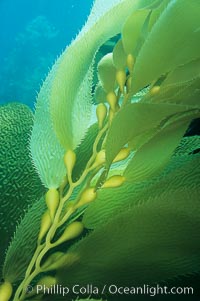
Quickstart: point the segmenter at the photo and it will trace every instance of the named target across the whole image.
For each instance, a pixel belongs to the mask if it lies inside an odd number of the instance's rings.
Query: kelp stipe
[[[28,298],[25,288],[30,285],[39,285],[43,283],[48,285],[61,284],[72,288],[75,283],[85,285],[91,282],[101,288],[105,282],[110,285],[113,281],[119,285],[130,285],[134,277],[134,282],[141,286],[144,282],[155,283],[182,275],[199,272],[199,223],[200,209],[198,200],[199,190],[199,168],[194,168],[199,162],[199,154],[190,154],[199,147],[199,138],[193,137],[195,143],[192,149],[189,137],[182,139],[191,121],[200,116],[199,97],[199,85],[199,73],[194,63],[199,61],[200,45],[193,43],[199,35],[199,11],[197,2],[161,0],[149,1],[107,1],[97,0],[85,26],[77,37],[60,57],[50,72],[38,96],[30,147],[33,161],[43,183],[48,190],[44,197],[30,208],[18,228],[7,253],[3,271],[5,281],[0,288],[0,292],[9,300],[14,285],[21,280],[13,295],[13,301],[22,301]],[[88,128],[92,96],[91,91],[94,56],[100,45],[119,31],[122,35],[111,53],[107,53],[99,62],[97,67],[99,83],[96,88],[96,96],[100,88],[100,103],[97,107],[97,123]],[[174,47],[169,42],[181,30],[179,22],[183,16],[186,20],[183,31]],[[44,291],[38,297],[34,288],[31,297],[43,300],[52,300]],[[175,34],[171,26],[167,32],[168,23],[178,25]],[[184,42],[185,48],[181,44],[185,33],[191,43]],[[153,49],[154,44],[158,46],[160,52],[154,54]],[[67,299],[73,300],[74,296],[71,289]],[[189,238],[192,248],[188,250],[187,245]],[[21,252],[20,245],[24,245],[25,254]],[[188,97],[179,97],[186,91]],[[177,180],[171,184],[171,177]],[[59,300],[59,296],[55,296],[54,300]],[[147,60],[150,53],[151,61]],[[177,19],[175,13],[179,10]],[[27,222],[31,218],[32,224]],[[173,56],[174,52],[180,55]]]

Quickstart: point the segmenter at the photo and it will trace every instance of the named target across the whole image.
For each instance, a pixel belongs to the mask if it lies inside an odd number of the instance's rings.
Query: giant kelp
[[[107,2],[96,0],[86,24],[77,37],[58,59],[49,74],[38,95],[30,144],[32,160],[41,179],[48,191],[44,197],[30,208],[19,226],[8,250],[3,270],[5,281],[0,288],[0,296],[4,294],[4,301],[8,301],[12,293],[12,286],[21,278],[22,280],[14,294],[14,301],[24,300],[28,297],[23,289],[29,285],[41,284],[48,286],[62,284],[71,288],[76,283],[83,285],[90,283],[102,288],[104,284],[131,285],[133,280],[138,286],[146,282],[152,284],[170,280],[183,275],[199,273],[200,269],[199,204],[199,140],[198,136],[183,138],[192,120],[200,117],[199,96],[199,75],[198,66],[200,49],[199,38],[199,5],[197,1],[178,0],[174,1],[166,0],[142,1],[116,0]],[[118,33],[122,33],[112,51],[100,59],[97,67],[98,83],[93,81],[92,77],[95,54],[100,46],[108,39]],[[99,103],[96,109],[98,123],[91,126],[89,119],[92,109],[93,85]],[[43,294],[35,296],[35,287],[32,292],[33,298],[41,300],[51,300],[50,296]],[[71,291],[65,300],[71,300],[75,297]],[[20,257],[20,245],[25,251]],[[28,236],[31,226],[34,234]],[[33,216],[31,225],[27,221]],[[113,297],[106,294],[108,300]],[[176,43],[172,43],[177,35]],[[183,28],[181,20],[185,21]]]
[[[66,273],[65,269],[61,269],[57,276],[60,283],[71,286],[78,280],[81,285],[85,285],[92,280],[93,285],[102,288],[105,283],[109,285],[113,283],[119,286],[141,285],[145,283],[151,284],[183,274],[198,272],[200,268],[199,261],[200,240],[199,233],[199,210],[200,206],[198,198],[199,193],[199,189],[190,189],[185,188],[163,193],[153,199],[150,197],[148,201],[137,206],[122,210],[124,212],[118,215],[109,222],[98,228],[86,238],[69,250],[69,254],[76,255],[78,259],[75,263],[66,267]],[[188,251],[190,255],[188,258]]]
[[[0,151],[0,163],[1,161],[0,176],[1,180],[0,185],[0,202],[1,206],[0,217],[1,256],[0,259],[0,263],[3,263],[5,249],[7,248],[16,227],[16,223],[24,216],[24,212],[36,199],[41,197],[45,190],[44,190],[38,176],[33,168],[29,154],[29,139],[33,122],[33,115],[30,109],[25,105],[18,103],[9,103],[11,104],[0,106],[0,125],[1,123],[0,142],[1,146]]]

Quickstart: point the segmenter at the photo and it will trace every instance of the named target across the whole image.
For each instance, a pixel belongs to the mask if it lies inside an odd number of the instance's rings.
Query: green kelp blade
[[[171,0],[161,0],[158,6],[153,9],[151,14],[150,17],[148,24],[148,31],[150,32],[153,26],[157,21],[160,15],[166,8],[168,4]]]
[[[200,78],[197,78],[197,79],[187,82],[187,84],[179,85],[173,85],[160,88],[160,90],[157,95],[150,96],[152,94],[148,94],[141,99],[141,102],[161,103],[171,103],[185,105],[192,105],[199,106],[200,91],[199,87],[200,83]]]
[[[115,157],[119,152],[123,146],[129,142],[133,141],[134,138],[140,135],[146,135],[146,139],[148,140],[149,136],[152,137],[153,131],[157,132],[157,128],[162,121],[170,116],[179,112],[187,111],[188,107],[179,105],[169,104],[162,104],[140,103],[135,103],[127,105],[117,113],[113,120],[110,128],[108,134],[105,145],[106,155],[106,163],[108,168]],[[142,140],[139,139],[139,145]],[[146,133],[149,132],[149,135]]]
[[[134,150],[138,149],[147,141],[155,135],[155,128],[151,128],[150,130],[143,134],[135,137],[128,143],[128,147],[132,150]]]
[[[34,118],[34,122],[30,142],[31,156],[36,169],[45,187],[50,188],[58,188],[60,185],[66,173],[66,170],[63,159],[65,151],[63,147],[60,144],[54,132],[51,118],[50,113],[49,100],[51,92],[50,88],[54,79],[54,74],[56,71],[59,64],[59,60],[54,66],[43,84],[37,98],[36,108]]]
[[[178,122],[165,127],[159,131],[156,135],[144,144],[136,152],[131,161],[128,165],[124,172],[124,174],[126,181],[135,182],[141,181],[149,178],[153,176],[161,170],[167,163],[172,155],[173,152],[178,145],[181,139],[185,133],[189,125],[190,121],[186,121]]]
[[[127,0],[123,1],[119,0],[106,1],[102,0],[95,1],[87,22],[76,38],[62,54],[58,61],[58,67],[53,74],[54,79],[49,87],[50,91],[49,102],[53,127],[62,146],[66,149],[70,148],[73,149],[79,144],[87,129],[91,106],[91,94],[93,66],[94,56],[101,45],[110,38],[120,32],[123,24],[128,15],[139,7],[146,5],[147,1],[137,1]],[[150,0],[150,3],[155,2]]]
[[[199,58],[200,54],[200,11],[199,2],[195,0],[188,1],[186,0],[178,0],[176,1],[171,1],[167,7],[160,16],[158,20],[154,25],[148,37],[143,45],[137,58],[134,70],[134,76],[132,88],[132,93],[134,94],[142,88],[154,81],[155,81],[163,74],[172,70],[178,66]]]
[[[92,155],[93,151],[93,144],[98,133],[98,124],[96,123],[92,125],[91,125],[86,133],[84,138],[79,146],[75,149],[77,159],[76,164],[73,171],[73,177],[74,181],[76,181],[84,170],[87,163]]]
[[[95,88],[94,99],[97,104],[106,102],[106,93],[102,86],[100,82],[99,81]]]
[[[129,16],[124,25],[122,31],[122,40],[124,51],[125,51],[127,55],[132,53],[133,57],[135,57],[138,43],[141,42],[140,39],[142,28],[145,21],[145,20],[150,12],[150,9],[145,9],[141,10],[136,10],[133,14]]]
[[[175,101],[178,103],[182,104],[186,104],[186,105],[190,103],[192,105],[198,106],[199,108],[200,91],[199,87],[200,83],[200,78],[196,80],[191,82],[189,85],[179,91],[175,96]]]
[[[189,82],[193,80],[195,80],[200,77],[200,59],[196,59],[198,60],[192,60],[192,61],[188,63],[178,67],[168,74],[168,75],[162,84],[163,87],[177,85],[175,86],[182,85],[187,85],[187,82]]]
[[[151,20],[151,26],[152,28],[154,21],[155,23],[156,18],[152,18],[152,17],[155,13],[156,12],[160,14],[166,5],[166,2],[169,2],[169,0],[165,0],[163,6],[163,0],[154,0],[156,1],[151,1],[147,2],[146,0],[146,5],[135,11],[131,14],[128,17],[122,29],[122,43],[123,49],[127,55],[132,53],[134,60],[138,53],[138,52],[146,38],[148,34],[150,29],[149,23]],[[141,0],[140,4],[140,6],[142,2]]]
[[[42,196],[45,190],[33,166],[29,155],[28,142],[33,124],[33,115],[30,109],[24,104],[14,102],[0,106],[0,275],[1,273],[1,269],[5,255],[5,250],[7,249],[16,227],[16,223],[24,216],[24,210],[27,210],[28,206],[32,205],[34,201]]]
[[[107,93],[113,91],[114,91],[116,83],[116,69],[113,63],[113,55],[112,53],[108,53],[102,58],[98,64],[97,69],[98,67],[98,76],[100,81],[103,88]]]
[[[121,70],[125,70],[126,66],[126,54],[124,50],[123,44],[121,38],[116,44],[113,50],[113,62],[116,68],[116,69]]]
[[[30,207],[25,216],[18,225],[14,236],[7,251],[5,260],[3,268],[3,278],[8,281],[12,283],[19,281],[24,278],[26,270],[32,257],[37,245],[37,240],[39,232],[41,219],[42,214],[46,211],[46,205],[43,197],[34,203],[32,207]]]
[[[66,81],[65,69],[69,68],[66,72],[71,76],[70,71],[70,67],[71,67],[73,73],[73,65],[68,67],[66,59],[62,57],[57,74],[55,76],[54,81],[52,85],[50,101],[52,119],[53,121],[53,125],[60,142],[66,151],[69,149],[73,150],[79,145],[85,134],[87,130],[90,119],[92,106],[92,76],[93,64],[87,66],[88,70],[78,88],[76,97],[70,103],[70,98],[73,93],[73,83],[70,76],[70,82]],[[72,50],[74,61],[77,55],[76,50],[70,48],[65,51],[70,54]],[[59,108],[62,109],[62,116],[58,112]],[[70,92],[68,96],[67,92],[68,87],[70,88]],[[54,107],[56,101],[56,108],[53,112]],[[78,69],[76,75],[78,78]],[[79,67],[81,70],[81,65]],[[66,114],[64,118],[64,113]],[[58,127],[59,129],[59,134],[58,131]]]
[[[153,95],[149,92],[146,96],[141,99],[142,103],[147,101],[156,103],[163,102],[178,103],[182,104],[195,105],[199,105],[199,99],[198,95],[200,94],[199,88],[200,82],[200,60],[198,59],[190,62],[184,65],[178,67],[169,73],[164,81],[161,83],[159,92]]]
[[[77,262],[71,265],[67,265],[58,271],[57,276],[58,282],[69,287],[73,286],[75,282],[81,285],[89,283],[101,287],[106,283],[108,285],[114,283],[121,286],[137,285],[150,284],[163,281],[180,275],[184,275],[194,273],[200,271],[200,216],[199,189],[189,189],[185,188],[171,192],[166,191],[160,195],[153,201],[149,201],[138,206],[128,209],[104,225],[98,228],[87,237],[82,240],[69,250],[70,254],[75,254],[80,258]]]
[[[188,144],[183,137],[179,146],[175,151],[174,156],[160,173],[150,179],[139,182],[133,183],[126,182],[121,186],[117,188],[108,188],[99,190],[97,198],[86,210],[83,217],[83,223],[87,228],[92,229],[104,224],[115,216],[137,204],[148,201],[149,198],[157,198],[165,190],[170,191],[171,193],[177,189],[182,189],[185,187],[195,189],[200,186],[200,169],[199,171],[200,158],[199,154],[193,155],[187,155],[187,148]],[[200,146],[199,142],[197,140],[193,142],[196,144],[196,148],[197,150]]]

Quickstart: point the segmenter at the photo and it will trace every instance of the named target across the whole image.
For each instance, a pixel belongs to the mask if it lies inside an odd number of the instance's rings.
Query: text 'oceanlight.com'
[[[153,297],[157,295],[194,295],[194,287],[174,287],[162,286],[158,285],[152,286],[146,284],[142,286],[119,286],[114,284],[108,285],[105,284],[101,287],[94,286],[90,284],[84,286],[78,285],[80,284],[75,284],[71,287],[64,286],[56,284],[58,285],[51,285],[49,288],[45,285],[38,285],[34,288],[31,286],[27,287],[27,292],[31,292],[35,291],[36,294],[41,294],[41,293],[49,295],[58,295],[65,296],[69,294],[79,295],[102,295],[106,294],[115,295],[147,295]]]

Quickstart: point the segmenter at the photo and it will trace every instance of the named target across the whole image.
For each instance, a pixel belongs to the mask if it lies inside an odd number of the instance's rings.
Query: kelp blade
[[[70,286],[77,282],[82,285],[89,283],[102,287],[104,283],[109,284],[115,283],[117,285],[141,285],[145,283],[153,283],[158,282],[189,273],[194,273],[200,271],[200,234],[199,230],[200,226],[199,221],[200,214],[199,193],[199,189],[189,189],[185,188],[179,189],[172,192],[164,192],[156,198],[140,205],[126,210],[122,213],[104,225],[98,228],[90,235],[71,248],[70,253],[78,256],[77,262],[67,265],[58,271],[57,276],[59,283]],[[188,249],[188,241],[190,241],[190,246]]]
[[[199,27],[200,13],[198,1],[194,0],[189,1],[185,0],[178,0],[176,1],[170,1],[166,9],[162,13],[153,27],[141,49],[137,58],[134,70],[134,76],[132,90],[133,94],[152,82],[157,80],[162,75],[172,70],[178,66],[199,58],[200,48],[200,32]]]

